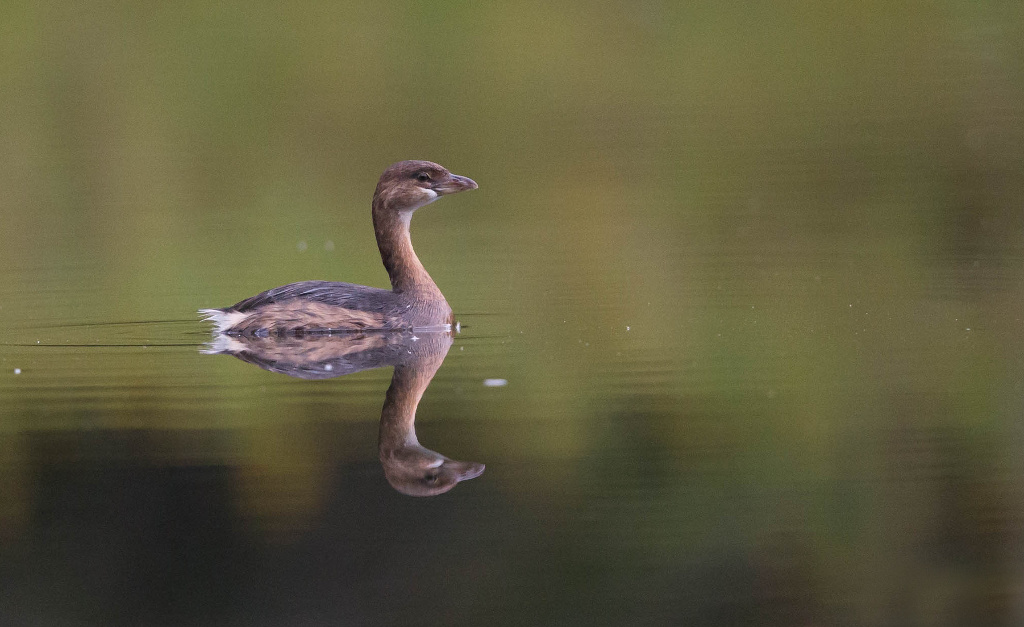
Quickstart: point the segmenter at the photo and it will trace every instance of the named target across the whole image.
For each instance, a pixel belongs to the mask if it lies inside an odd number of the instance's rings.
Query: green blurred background
[[[347,619],[356,624],[1018,624],[1023,621],[1024,471],[1022,328],[1024,270],[1024,5],[1010,2],[650,3],[5,3],[0,9],[0,324],[0,530],[5,614],[24,624],[307,624]],[[375,424],[390,372],[374,371],[325,382],[300,382],[196,351],[209,334],[193,314],[287,282],[317,278],[387,286],[368,219],[375,179],[390,162],[431,159],[478,181],[481,189],[426,207],[412,224],[415,248],[465,326],[420,408],[421,439],[430,447],[487,463],[485,475],[428,502],[391,495],[376,464]],[[510,382],[498,390],[481,383],[497,376]]]

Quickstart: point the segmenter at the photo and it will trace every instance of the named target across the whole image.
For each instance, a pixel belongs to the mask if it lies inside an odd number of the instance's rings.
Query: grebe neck
[[[375,197],[372,209],[374,229],[382,260],[388,274],[395,293],[414,294],[422,298],[432,300],[444,300],[444,297],[416,255],[412,246],[410,234],[410,222],[415,208],[402,211],[395,211],[386,206],[386,202],[383,198]]]

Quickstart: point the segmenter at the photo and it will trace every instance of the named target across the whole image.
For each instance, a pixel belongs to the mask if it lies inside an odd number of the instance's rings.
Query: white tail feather
[[[225,311],[218,309],[201,309],[198,313],[202,316],[204,320],[211,322],[215,325],[214,333],[219,334],[223,333],[232,328],[247,317],[245,313],[230,311]]]

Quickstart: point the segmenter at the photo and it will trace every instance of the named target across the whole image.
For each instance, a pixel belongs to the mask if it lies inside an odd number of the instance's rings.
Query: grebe
[[[274,288],[222,309],[202,309],[199,313],[216,325],[215,332],[231,335],[266,336],[271,334],[365,330],[443,328],[452,324],[452,311],[444,297],[415,254],[410,240],[410,221],[415,210],[434,201],[441,196],[478,188],[472,179],[452,174],[438,163],[410,160],[392,164],[381,175],[372,200],[372,220],[380,253],[391,282],[392,291],[347,283],[320,281],[305,281]]]

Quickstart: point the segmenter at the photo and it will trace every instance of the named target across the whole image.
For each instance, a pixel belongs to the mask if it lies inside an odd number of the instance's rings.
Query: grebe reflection
[[[447,492],[459,482],[479,476],[485,469],[485,464],[453,460],[420,444],[415,433],[415,416],[419,401],[446,356],[453,339],[450,332],[350,332],[338,334],[308,335],[276,335],[266,338],[217,334],[204,352],[211,354],[229,354],[267,370],[305,379],[325,379],[391,365],[394,370],[381,413],[379,437],[379,457],[387,480],[398,492],[413,496],[431,496]]]

